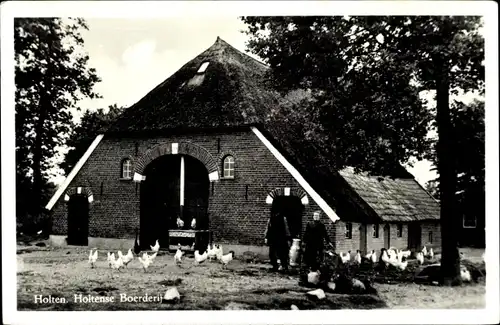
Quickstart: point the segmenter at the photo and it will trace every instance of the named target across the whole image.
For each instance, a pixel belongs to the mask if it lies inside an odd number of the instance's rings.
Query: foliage
[[[439,139],[436,145],[440,178],[441,218],[443,249],[442,269],[444,283],[458,283],[460,278],[457,233],[459,222],[456,216],[455,191],[457,175],[454,163],[457,147],[452,130],[448,94],[460,91],[484,91],[484,40],[479,31],[482,23],[480,17],[452,16],[390,16],[354,17],[242,17],[248,27],[248,49],[265,60],[271,67],[269,80],[283,93],[296,89],[303,89],[310,93],[309,105],[294,115],[290,128],[302,128],[302,133],[320,144],[318,149],[328,151],[338,168],[348,165],[378,173],[389,172],[398,162],[406,162],[412,155],[420,159],[428,148],[425,138],[430,118],[416,94],[423,90],[436,90],[436,123]],[[310,116],[321,126],[305,129],[310,125],[301,122]],[[281,117],[286,118],[291,112],[285,110]]]
[[[53,164],[51,160],[58,146],[64,145],[66,139],[65,135],[72,129],[72,110],[79,110],[77,104],[80,99],[87,97],[94,98],[98,95],[93,91],[94,84],[100,81],[94,69],[88,67],[89,56],[82,52],[83,40],[79,30],[88,29],[83,19],[35,18],[19,18],[14,20],[15,76],[16,91],[15,96],[16,101],[15,110],[17,183],[32,182],[31,186],[22,186],[23,189],[31,188],[28,192],[17,193],[20,203],[28,197],[34,213],[38,213],[41,207],[43,191],[47,183],[48,173]]]
[[[80,122],[74,129],[66,143],[71,148],[67,153],[64,160],[59,166],[64,170],[66,175],[71,171],[74,166],[83,155],[98,134],[106,131],[117,118],[123,110],[123,107],[119,107],[115,104],[109,106],[106,113],[102,108],[95,111],[86,111],[82,117]]]

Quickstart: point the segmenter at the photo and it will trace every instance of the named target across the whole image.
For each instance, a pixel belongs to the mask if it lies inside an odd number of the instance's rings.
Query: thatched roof
[[[124,112],[116,123],[110,128],[109,132],[124,132],[129,133],[181,128],[204,128],[231,127],[261,123],[268,112],[277,105],[279,96],[275,93],[263,88],[263,79],[267,66],[237,50],[218,37],[216,41],[212,46],[182,67],[175,73],[151,91],[143,98]],[[210,62],[204,73],[196,73],[204,62]]]
[[[256,126],[266,137],[301,174],[322,198],[333,208],[342,219],[364,222],[378,222],[382,220],[391,222],[430,219],[439,219],[439,206],[433,198],[419,186],[410,174],[405,171],[397,178],[391,180],[386,178],[380,183],[377,178],[359,174],[352,174],[347,170],[339,172],[331,166],[331,160],[314,143],[305,141],[303,134],[297,134],[283,123],[270,125],[267,118],[274,109],[290,102],[266,86],[265,77],[268,67],[260,62],[240,52],[219,38],[212,46],[188,63],[146,95],[143,99],[124,111],[117,122],[109,129],[108,134],[124,133],[131,134],[141,134],[153,132],[173,132],[227,128]],[[196,73],[203,62],[210,62],[204,73]]]

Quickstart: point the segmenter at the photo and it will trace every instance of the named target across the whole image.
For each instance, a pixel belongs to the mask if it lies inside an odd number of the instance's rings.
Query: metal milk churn
[[[300,239],[293,239],[293,241],[289,252],[290,266],[297,266],[298,264],[299,257],[300,251]]]

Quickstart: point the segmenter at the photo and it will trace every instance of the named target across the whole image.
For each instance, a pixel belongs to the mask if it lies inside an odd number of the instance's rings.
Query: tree
[[[66,155],[64,160],[59,166],[64,170],[66,175],[69,173],[88,148],[98,134],[104,132],[113,123],[123,110],[123,107],[119,107],[115,104],[109,106],[106,113],[102,108],[95,111],[86,111],[82,117],[80,122],[74,129],[66,143],[70,148]]]
[[[485,123],[484,118],[485,114],[484,101],[474,100],[471,104],[465,104],[456,100],[451,106],[451,118],[453,138],[455,139],[455,152],[460,153],[455,156],[457,182],[455,195],[457,201],[458,211],[461,211],[465,215],[484,218],[485,214]],[[437,198],[439,198],[439,177],[428,182],[427,189]],[[436,143],[433,143],[431,152],[429,154],[428,159],[433,162],[435,166],[438,165],[438,157],[436,153]]]
[[[440,176],[442,247],[442,284],[454,284],[460,282],[457,230],[458,222],[455,211],[456,166],[449,105],[449,94],[458,91],[484,90],[484,40],[479,33],[481,22],[479,17],[406,17],[402,16],[384,17],[367,16],[363,17],[242,17],[247,26],[250,37],[248,48],[271,66],[270,80],[283,92],[296,88],[308,89],[314,96],[314,107],[308,110],[318,116],[325,136],[332,135],[328,140],[338,168],[347,164],[373,172],[388,170],[396,162],[407,162],[410,155],[421,158],[427,148],[424,140],[429,118],[415,93],[427,90],[436,90],[436,123],[439,139],[437,146],[438,168]],[[364,157],[374,163],[363,162]]]
[[[88,29],[83,19],[33,18],[20,18],[14,20],[14,44],[16,65],[15,69],[16,101],[15,109],[17,174],[18,179],[30,179],[32,194],[30,204],[35,214],[41,212],[42,196],[47,179],[47,173],[51,166],[50,158],[54,156],[55,150],[58,146],[64,145],[66,135],[72,127],[71,109],[79,109],[77,104],[80,99],[87,97],[94,98],[98,96],[93,89],[94,85],[100,81],[94,69],[88,67],[89,57],[82,51],[83,39],[79,30]]]

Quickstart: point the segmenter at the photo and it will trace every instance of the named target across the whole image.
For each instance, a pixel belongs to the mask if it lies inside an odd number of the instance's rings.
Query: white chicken
[[[212,245],[208,245],[207,250],[207,256],[209,260],[212,260],[217,259],[217,254],[218,250]]]
[[[175,256],[174,254],[174,260],[176,264],[176,265],[180,265],[182,261],[182,257],[183,253],[181,249],[181,245],[179,243],[178,246]]]
[[[377,259],[377,255],[375,251],[376,250],[372,250],[371,261],[373,264],[376,263]]]
[[[422,265],[424,262],[424,256],[423,252],[417,252],[416,257],[418,264]]]
[[[350,253],[350,251],[346,252],[348,253],[340,252],[340,256],[343,263],[345,264],[349,262],[350,262],[351,258]]]
[[[221,256],[220,260],[223,266],[224,269],[230,261],[234,259],[234,251],[230,251],[228,254]]]
[[[200,255],[198,250],[197,249],[194,253],[194,259],[195,263],[200,264],[204,262],[207,258],[208,256],[207,251]]]
[[[460,272],[462,281],[465,282],[470,282],[471,280],[471,276],[470,272],[466,267],[462,265],[460,268]]]
[[[365,257],[366,259],[371,260],[371,256],[373,255],[374,251],[373,249],[372,251],[371,251],[365,255]]]
[[[128,264],[133,260],[134,256],[131,249],[129,249],[127,255],[123,255],[120,250],[117,252],[119,257],[121,258],[125,267],[128,267]]]
[[[401,252],[403,257],[409,258],[411,254],[411,251],[409,250],[404,251],[402,250]]]
[[[388,255],[387,250],[383,249],[382,253],[381,254],[381,258],[382,262],[386,265],[391,262],[391,260]]]
[[[427,250],[426,246],[424,246],[421,251],[425,257],[426,255],[427,257]]]
[[[176,223],[178,228],[180,229],[184,227],[184,221],[179,217],[177,217]]]
[[[116,269],[116,270],[120,271],[120,269],[124,267],[123,261],[121,257],[119,256],[115,261],[115,257],[113,252],[112,255],[112,266],[111,264],[112,269]]]
[[[404,271],[406,268],[408,264],[408,262],[406,258],[406,257],[403,256],[401,260],[399,260],[394,264],[396,264],[395,266],[402,271]]]
[[[153,255],[150,256],[145,252],[142,257],[140,255],[138,258],[145,272],[147,272],[148,267],[151,265],[154,260],[154,259]]]
[[[91,265],[91,268],[94,268],[96,262],[98,258],[98,251],[96,248],[94,254],[92,249],[91,249],[89,254],[89,258],[88,261]]]
[[[431,247],[428,252],[427,256],[429,259],[433,259],[434,257],[434,253],[432,247]]]
[[[386,250],[388,257],[391,260],[396,260],[397,256],[396,252],[393,248],[389,248],[391,249]]]
[[[223,249],[221,245],[215,245],[215,249],[214,247],[216,257],[219,261],[220,259],[223,255]]]
[[[150,245],[152,251],[154,252],[158,252],[160,247],[159,242],[157,239],[156,242],[154,246],[152,246]]]
[[[107,255],[107,261],[109,265],[110,269],[111,268],[113,263],[115,259],[114,253],[108,252]]]
[[[354,262],[357,264],[361,264],[361,255],[359,250],[357,250],[357,252],[354,258]]]

